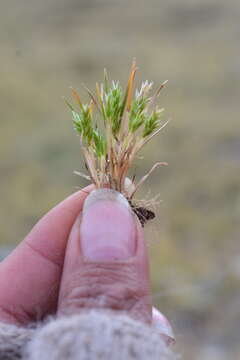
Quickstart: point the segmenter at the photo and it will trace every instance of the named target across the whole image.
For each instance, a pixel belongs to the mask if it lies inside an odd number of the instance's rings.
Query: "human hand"
[[[91,185],[74,194],[58,205],[42,218],[29,234],[20,244],[0,265],[0,321],[20,325],[25,325],[34,321],[40,320],[50,314],[65,315],[74,314],[91,308],[123,311],[131,316],[149,324],[153,323],[160,328],[167,342],[171,342],[173,337],[170,326],[165,318],[156,310],[152,311],[149,281],[148,259],[141,226],[131,210],[125,198],[119,193],[107,189],[94,191],[88,198],[83,208],[84,200],[93,189]]]

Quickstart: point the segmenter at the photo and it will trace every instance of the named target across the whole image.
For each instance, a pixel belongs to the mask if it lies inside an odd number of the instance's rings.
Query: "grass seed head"
[[[72,94],[75,99],[77,108],[67,101],[66,102],[71,111],[74,127],[80,137],[80,141],[86,166],[89,172],[88,176],[98,189],[107,185],[114,189],[123,193],[130,201],[138,188],[156,167],[166,163],[157,163],[152,168],[137,184],[132,183],[132,186],[126,186],[128,172],[137,154],[145,144],[165,126],[160,120],[164,109],[159,109],[156,103],[160,92],[166,83],[161,84],[153,96],[149,94],[153,84],[154,83],[146,81],[142,83],[139,89],[134,90],[134,81],[137,68],[134,60],[131,70],[126,90],[124,92],[119,82],[110,81],[106,70],[104,70],[104,82],[101,84],[96,83],[96,96],[87,89],[90,99],[89,103],[83,104],[76,90],[72,88]],[[95,114],[96,110],[100,115],[100,119]],[[154,216],[148,214],[150,218]]]

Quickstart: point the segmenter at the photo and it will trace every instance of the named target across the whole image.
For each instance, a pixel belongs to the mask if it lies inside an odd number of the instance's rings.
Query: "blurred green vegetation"
[[[138,79],[154,80],[156,86],[167,78],[169,82],[159,101],[166,109],[165,117],[173,119],[168,126],[144,151],[144,160],[136,162],[136,170],[140,177],[157,161],[167,161],[170,166],[159,169],[146,184],[139,197],[154,196],[160,192],[162,201],[158,210],[158,219],[146,229],[151,256],[154,302],[171,319],[178,341],[178,349],[185,359],[207,360],[238,359],[240,354],[239,340],[240,258],[239,226],[240,204],[240,134],[239,111],[240,69],[239,26],[240,2],[232,0],[181,0],[118,1],[102,0],[52,0],[48,2],[9,0],[0,4],[0,155],[1,197],[0,220],[0,241],[2,246],[13,246],[19,242],[44,213],[85,182],[71,173],[82,166],[78,140],[72,128],[71,117],[62,100],[62,96],[70,96],[69,86],[75,86],[83,94],[82,82],[92,89],[96,81],[102,80],[104,66],[108,69],[113,79],[126,82],[133,56],[137,58],[139,68]]]

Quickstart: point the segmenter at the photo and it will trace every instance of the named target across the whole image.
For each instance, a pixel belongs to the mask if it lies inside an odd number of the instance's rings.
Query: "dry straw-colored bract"
[[[97,188],[101,188],[107,185],[111,188],[123,193],[126,198],[131,201],[134,194],[155,168],[166,163],[158,162],[151,169],[139,182],[135,183],[135,177],[130,182],[127,176],[129,169],[132,165],[136,155],[144,145],[160,132],[161,129],[166,126],[167,122],[162,124],[160,120],[164,109],[159,107],[156,103],[160,92],[167,81],[162,84],[152,96],[148,96],[153,84],[154,83],[146,81],[141,84],[141,87],[134,92],[134,81],[137,68],[134,60],[133,62],[127,86],[125,93],[118,82],[112,81],[110,82],[106,71],[104,71],[104,82],[101,84],[96,83],[96,96],[87,89],[90,99],[89,103],[83,104],[76,90],[72,88],[72,93],[78,105],[78,111],[67,101],[66,101],[72,113],[74,126],[80,137],[80,144],[84,157],[88,175],[77,173],[93,182]]]

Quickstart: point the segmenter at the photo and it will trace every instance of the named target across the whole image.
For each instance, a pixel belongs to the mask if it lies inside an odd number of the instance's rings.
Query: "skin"
[[[0,265],[0,321],[18,325],[25,325],[31,322],[40,320],[50,314],[64,315],[77,313],[85,309],[94,308],[104,308],[119,311],[124,311],[146,323],[157,322],[168,326],[167,321],[156,309],[152,320],[152,311],[149,275],[148,258],[141,225],[135,217],[134,242],[127,249],[129,256],[119,253],[119,258],[116,249],[108,249],[107,257],[103,257],[100,253],[91,257],[91,250],[86,257],[83,250],[87,246],[84,242],[88,228],[87,220],[82,220],[82,212],[84,201],[93,188],[92,184],[82,190],[75,193],[56,206],[41,219],[27,236],[19,245]],[[116,233],[128,231],[132,220],[128,221],[123,209],[107,202],[104,211],[109,213],[106,222],[114,222]],[[102,232],[107,226],[101,221],[97,224],[102,215],[103,211],[93,206],[89,211],[93,224],[98,230],[102,225]]]

